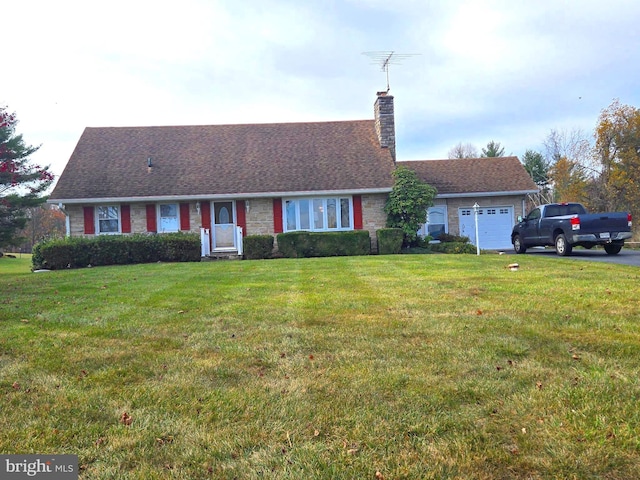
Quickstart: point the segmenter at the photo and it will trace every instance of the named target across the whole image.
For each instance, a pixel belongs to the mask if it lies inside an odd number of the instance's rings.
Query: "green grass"
[[[378,471],[385,479],[640,478],[640,300],[637,294],[640,271],[634,267],[519,256],[519,271],[504,268],[514,257],[491,255],[401,255],[289,260],[136,265],[38,273],[7,273],[0,263],[0,394],[0,453],[66,453],[79,455],[82,479],[194,479],[375,478]],[[130,426],[119,422],[124,411],[132,417]]]
[[[0,257],[0,275],[9,274],[27,273],[31,271],[32,265],[32,254],[10,253]],[[12,257],[7,256],[12,254]]]

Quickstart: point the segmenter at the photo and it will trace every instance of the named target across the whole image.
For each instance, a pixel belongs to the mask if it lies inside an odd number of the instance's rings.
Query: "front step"
[[[211,252],[211,254],[201,258],[205,261],[228,260],[241,260],[243,257],[234,251],[232,252]]]

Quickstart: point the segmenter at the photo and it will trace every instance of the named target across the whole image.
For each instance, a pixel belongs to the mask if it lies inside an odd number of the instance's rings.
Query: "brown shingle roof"
[[[420,179],[435,187],[439,195],[471,193],[508,192],[530,192],[537,191],[537,187],[516,156],[509,157],[490,157],[469,159],[430,160],[397,162],[402,165],[415,171]]]
[[[250,194],[282,192],[298,192],[391,189],[394,164],[389,150],[379,147],[373,120],[358,121],[235,125],[86,128],[50,198],[58,200],[137,197]],[[148,173],[147,160],[150,156],[153,167]]]

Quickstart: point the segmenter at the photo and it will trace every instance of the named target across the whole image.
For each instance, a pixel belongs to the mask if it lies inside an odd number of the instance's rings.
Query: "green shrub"
[[[466,236],[454,235],[446,233],[441,233],[438,238],[439,241],[443,243],[448,243],[452,242],[459,243],[469,243],[470,241],[469,237]]]
[[[50,240],[37,244],[33,250],[32,264],[34,269],[48,268],[53,270],[57,269],[120,264],[147,263],[161,261],[175,262],[200,261],[201,256],[199,235],[190,233],[168,233],[170,234],[132,235],[119,235],[99,236],[90,238],[76,237]]]
[[[244,257],[247,259],[266,259],[271,258],[274,246],[274,237],[271,235],[251,235],[244,238],[243,241]]]
[[[429,244],[429,249],[433,252],[439,253],[456,254],[462,254],[466,253],[471,254],[476,254],[477,252],[476,246],[470,243],[462,242],[445,242],[443,243]]]
[[[370,241],[369,232],[365,230],[355,230],[357,231],[333,232],[290,232],[277,235],[278,250],[282,256],[292,258],[340,256],[369,255],[371,246]]]
[[[401,252],[404,236],[404,231],[399,228],[385,228],[383,229],[379,229],[376,233],[378,245],[378,254],[397,254]]]

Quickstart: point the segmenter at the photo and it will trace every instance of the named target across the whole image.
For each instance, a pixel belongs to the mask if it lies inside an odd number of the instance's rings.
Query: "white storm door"
[[[213,250],[233,250],[236,248],[235,241],[234,205],[232,201],[227,201],[223,202],[213,202]]]

